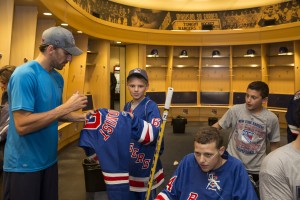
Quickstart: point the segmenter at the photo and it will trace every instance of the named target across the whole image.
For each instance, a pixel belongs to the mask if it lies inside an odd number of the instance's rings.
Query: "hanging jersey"
[[[128,151],[129,147],[131,133],[132,119],[126,112],[122,112],[106,109],[98,109],[86,122],[84,127],[80,134],[79,145],[87,151],[94,150],[99,160],[106,185],[107,194],[110,200],[129,200],[129,156],[130,156]]]

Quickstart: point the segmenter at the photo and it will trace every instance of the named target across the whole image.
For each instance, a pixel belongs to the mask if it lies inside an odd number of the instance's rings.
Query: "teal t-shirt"
[[[28,111],[34,113],[46,112],[53,109],[62,103],[62,94],[64,82],[62,77],[55,69],[48,73],[37,61],[32,61],[17,67],[10,79],[8,86],[9,105],[10,111],[9,110],[10,120],[7,139],[4,153],[4,171],[9,172],[33,172],[42,170],[52,165],[57,162],[58,127],[58,121],[54,122],[48,126],[37,131],[23,136],[19,135],[15,129],[14,120],[12,113],[13,111],[22,110]]]

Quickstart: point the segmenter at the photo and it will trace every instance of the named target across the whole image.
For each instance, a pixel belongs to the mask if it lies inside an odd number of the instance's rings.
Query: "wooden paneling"
[[[299,70],[300,64],[300,41],[298,40],[294,42],[294,56],[295,60],[294,67],[294,72],[295,76],[294,85],[295,91],[296,91],[300,90],[300,68]]]
[[[229,67],[222,67],[218,68],[216,67],[214,68],[210,67],[212,68],[205,67],[207,68],[202,68],[201,73],[201,85],[200,90],[203,91],[229,91],[230,89],[230,76]]]
[[[173,69],[172,76],[172,87],[173,87],[175,91],[198,91],[198,71],[199,69],[195,67],[185,67],[181,68],[177,67],[178,68],[174,67]]]
[[[88,48],[92,52],[87,54],[87,59],[86,72],[84,82],[85,83],[84,88],[85,93],[89,93],[93,95],[94,108],[110,108],[110,101],[108,97],[110,96],[110,43],[106,40],[102,40],[90,39],[88,42]]]
[[[166,83],[166,79],[167,67],[160,67],[150,68],[149,67],[145,69],[147,69],[147,73],[149,80],[149,90],[147,90],[151,92],[160,91],[165,91]]]
[[[69,78],[65,81],[66,87],[65,85],[66,91],[66,99],[70,98],[74,93],[78,92],[82,94],[84,93],[85,73],[86,53],[87,49],[88,37],[84,35],[75,35],[74,37],[76,44],[80,49],[84,51],[84,53],[78,56],[73,56],[68,69],[68,75],[64,75],[68,77]]]
[[[83,127],[83,123],[79,122],[75,122],[73,123],[64,123],[60,125],[59,124],[58,131],[58,150],[60,150],[64,147],[72,142],[73,142],[78,139],[80,135],[80,131],[81,131]]]
[[[273,67],[269,68],[269,83],[270,93],[289,94],[293,94],[294,92],[294,80],[295,80],[293,66],[289,67],[283,66],[285,67]]]
[[[146,47],[145,45],[137,44],[129,44],[131,45],[126,45],[126,72],[125,79],[126,79],[129,73],[129,71],[135,68],[147,69],[146,68]],[[130,101],[132,99],[128,90],[126,88],[126,102]]]
[[[237,68],[233,68],[233,75],[232,80],[233,88],[233,92],[245,92],[247,87],[249,83],[253,81],[262,80],[261,72],[260,67],[239,67]]]
[[[12,31],[13,21],[13,19],[14,1],[12,0],[8,1],[2,0],[0,2],[0,17],[1,21],[0,26],[0,53],[2,54],[2,58],[0,58],[0,65],[2,66],[10,64],[10,55]]]
[[[40,51],[39,52],[39,47],[41,43],[42,39],[42,35],[43,31],[51,27],[56,25],[56,23],[54,19],[38,19],[37,24],[36,36],[35,40],[34,57],[35,58],[37,57]]]
[[[25,58],[29,61],[34,59],[34,52],[36,35],[37,25],[37,16],[38,12],[36,7],[24,6],[15,6],[13,26],[12,34],[11,47],[11,51],[10,64],[17,66],[23,63]]]

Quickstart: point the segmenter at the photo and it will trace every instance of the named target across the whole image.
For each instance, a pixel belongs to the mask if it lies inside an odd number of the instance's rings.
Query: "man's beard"
[[[59,63],[55,60],[53,60],[50,64],[50,65],[53,69],[62,70],[65,65],[66,64]]]

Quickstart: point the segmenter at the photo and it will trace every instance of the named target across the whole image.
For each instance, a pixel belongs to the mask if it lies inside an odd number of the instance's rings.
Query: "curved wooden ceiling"
[[[194,46],[228,45],[264,43],[284,41],[295,40],[299,40],[300,38],[299,31],[300,33],[300,22],[296,22],[272,27],[267,27],[239,30],[216,30],[204,33],[190,32],[178,32],[163,30],[155,30],[124,26],[100,20],[98,21],[93,20],[83,13],[73,7],[64,0],[31,0],[36,5],[41,3],[44,6],[50,11],[60,20],[69,24],[74,30],[81,30],[86,34],[93,37],[114,41],[120,41],[128,43],[153,44],[162,45]],[[15,2],[26,1],[28,2],[28,0],[15,0]],[[176,2],[180,0],[172,0]],[[207,0],[211,2],[214,0]]]
[[[100,20],[96,21],[91,19],[90,16],[85,14],[76,9],[65,1],[61,0],[40,0],[53,14],[63,21],[64,21],[77,30],[81,30],[86,34],[97,38],[108,39],[106,40],[116,41],[116,40],[128,43],[153,44],[158,45],[198,46],[230,45],[245,44],[253,44],[274,42],[296,40],[300,39],[300,34],[296,34],[300,32],[300,22],[297,22],[270,27],[265,27],[241,30],[216,30],[209,32],[200,33],[194,32],[177,32],[165,30],[156,30],[125,26]]]

